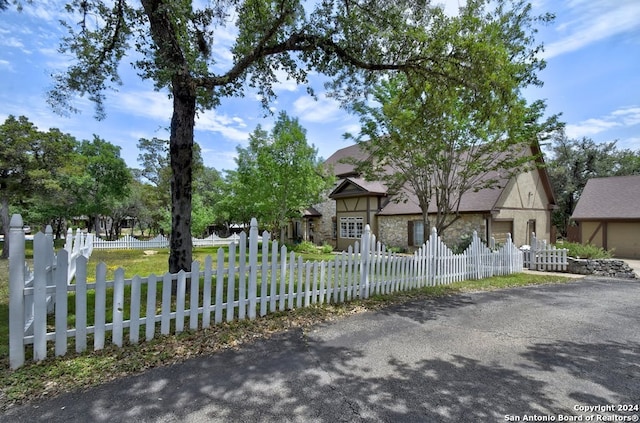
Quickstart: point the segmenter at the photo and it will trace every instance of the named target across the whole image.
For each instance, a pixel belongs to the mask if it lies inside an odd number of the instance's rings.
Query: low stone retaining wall
[[[577,274],[602,276],[606,277],[627,278],[635,278],[637,277],[632,268],[622,260],[614,259],[577,259],[569,257],[568,262],[567,272]]]

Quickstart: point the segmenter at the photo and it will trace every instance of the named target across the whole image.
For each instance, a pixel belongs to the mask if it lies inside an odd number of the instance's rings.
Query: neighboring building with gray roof
[[[388,246],[405,248],[411,250],[422,244],[422,213],[417,200],[410,190],[405,190],[400,197],[391,195],[382,181],[366,181],[356,170],[356,162],[370,159],[360,146],[356,144],[337,151],[324,162],[331,167],[338,180],[326,203],[314,207],[323,211],[322,216],[315,221],[316,234],[315,243],[330,242],[339,250],[345,249],[359,238],[365,225],[369,225],[380,241]],[[445,232],[444,241],[451,245],[456,244],[460,239],[476,230],[483,239],[494,237],[497,242],[504,242],[508,233],[512,234],[514,241],[517,245],[528,244],[530,233],[535,231],[538,238],[549,240],[551,229],[551,212],[556,205],[547,171],[541,166],[533,170],[502,181],[497,188],[464,193],[462,197],[459,210],[461,218]],[[435,201],[431,201],[429,213],[436,213]],[[538,155],[539,150],[532,146],[531,155]],[[539,164],[544,165],[540,157]]]
[[[640,258],[640,175],[632,175],[590,179],[585,186],[573,213],[571,219],[578,224],[578,240],[584,244],[592,244],[607,249],[614,249],[614,254],[619,257],[630,258]]]

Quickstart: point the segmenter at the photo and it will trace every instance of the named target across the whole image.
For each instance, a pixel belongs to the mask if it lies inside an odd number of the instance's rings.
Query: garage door
[[[610,249],[615,248],[614,254],[616,257],[629,258],[640,258],[640,222],[609,222],[607,226],[607,247]]]

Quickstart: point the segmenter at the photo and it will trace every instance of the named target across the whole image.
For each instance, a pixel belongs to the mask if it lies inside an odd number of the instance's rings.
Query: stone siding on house
[[[408,221],[422,221],[422,215],[397,215],[395,216],[378,216],[378,221],[379,229],[378,240],[389,247],[399,247],[412,251],[418,247],[408,245]],[[475,229],[478,233],[479,237],[484,240],[486,237],[486,225],[485,220],[481,214],[464,214],[454,224],[447,228],[442,239],[450,247],[457,244],[465,237],[470,237]]]
[[[333,199],[328,199],[327,201],[312,206],[323,215],[319,218],[314,218],[314,242],[319,245],[326,243],[335,246],[336,242],[333,231],[333,219],[336,215],[336,203]]]

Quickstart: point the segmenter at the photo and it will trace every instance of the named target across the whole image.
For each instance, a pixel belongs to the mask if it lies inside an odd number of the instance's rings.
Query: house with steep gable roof
[[[614,249],[615,256],[626,258],[640,258],[640,175],[631,175],[589,179],[586,184],[571,217],[578,226],[578,242],[585,244],[590,244],[607,249]]]
[[[389,247],[398,247],[408,250],[418,248],[423,242],[422,213],[415,195],[407,189],[400,197],[392,195],[382,181],[368,181],[358,174],[354,163],[370,159],[358,144],[335,151],[324,163],[331,167],[338,180],[334,189],[323,204],[313,206],[323,215],[315,220],[315,242],[329,242],[339,250],[345,250],[359,238],[367,224],[379,240]],[[503,178],[496,188],[463,193],[459,210],[461,217],[445,231],[443,240],[452,247],[475,230],[483,240],[493,238],[499,243],[504,242],[509,232],[516,245],[528,244],[533,231],[539,239],[551,240],[551,213],[556,204],[550,182],[537,146],[531,146],[531,154],[538,157],[538,167],[508,179]],[[429,214],[437,213],[435,201],[431,201]]]

